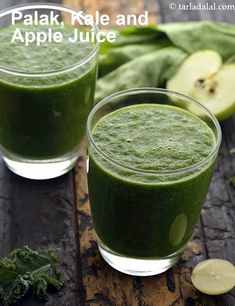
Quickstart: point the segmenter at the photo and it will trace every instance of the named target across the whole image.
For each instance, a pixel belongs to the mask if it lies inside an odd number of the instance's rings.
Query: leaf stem
[[[30,273],[33,275],[39,272],[39,273],[42,272],[42,273],[48,270],[49,268],[50,270],[51,264],[48,264],[44,266],[37,269]]]

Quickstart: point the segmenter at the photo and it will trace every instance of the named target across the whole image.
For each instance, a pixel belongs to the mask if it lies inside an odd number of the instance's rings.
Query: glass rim
[[[10,68],[0,65],[0,71],[10,74],[18,76],[31,77],[38,77],[58,75],[63,73],[72,71],[84,65],[92,59],[97,52],[99,48],[99,42],[96,41],[92,50],[82,59],[74,64],[70,65],[66,67],[45,72],[26,72]],[[55,4],[44,2],[39,3],[33,2],[26,4],[21,4],[4,9],[0,11],[0,18],[8,15],[15,10],[19,9],[19,7],[22,11],[29,10],[34,8],[41,9],[56,9],[60,11],[66,12],[72,14],[70,13],[78,12],[78,10],[72,9],[60,4]],[[97,33],[99,32],[99,28],[94,22],[88,25]],[[85,18],[85,14],[79,15],[83,18]]]
[[[183,94],[165,89],[160,88],[146,87],[140,88],[135,88],[123,90],[110,95],[99,102],[94,106],[89,115],[87,120],[86,131],[88,140],[93,148],[106,160],[116,166],[123,169],[138,173],[145,174],[154,174],[158,175],[165,174],[178,174],[187,172],[192,171],[207,164],[214,156],[218,152],[221,142],[222,138],[222,134],[220,125],[217,119],[214,114],[210,111],[203,105],[194,99]],[[130,93],[134,94],[147,93],[158,93],[166,95],[171,95],[175,97],[181,98],[182,100],[187,101],[202,108],[210,117],[212,121],[215,126],[217,135],[216,143],[212,151],[204,158],[198,162],[192,165],[178,169],[174,170],[150,170],[137,168],[125,165],[115,160],[107,154],[102,151],[96,144],[91,132],[91,124],[94,116],[99,109],[110,102],[114,98],[125,96]]]

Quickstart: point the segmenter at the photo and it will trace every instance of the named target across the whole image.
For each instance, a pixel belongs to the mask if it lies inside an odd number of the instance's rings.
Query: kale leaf
[[[49,285],[58,290],[64,285],[64,279],[62,273],[57,269],[57,263],[59,262],[58,251],[57,249],[34,251],[26,246],[15,250],[6,258],[0,259],[0,300],[4,306],[9,306],[19,300],[30,290],[41,299],[46,301],[48,298],[47,290]]]

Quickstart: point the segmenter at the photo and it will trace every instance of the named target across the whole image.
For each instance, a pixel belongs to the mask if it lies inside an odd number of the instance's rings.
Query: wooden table
[[[193,288],[190,279],[192,269],[196,263],[204,259],[217,257],[227,259],[235,263],[235,188],[230,185],[228,181],[229,177],[235,173],[235,157],[231,155],[230,149],[235,146],[235,116],[222,124],[223,140],[216,169],[208,196],[193,237],[179,264],[166,273],[157,276],[144,278],[127,276],[112,269],[102,260],[98,252],[91,220],[87,187],[85,150],[84,145],[75,170],[59,178],[46,181],[34,181],[21,178],[8,171],[1,160],[0,167],[0,256],[5,256],[14,248],[25,245],[35,248],[59,247],[62,251],[62,268],[66,276],[66,285],[62,291],[51,295],[47,306],[103,305],[114,306],[176,306],[180,305],[191,306],[235,306],[235,290],[223,296],[212,297],[201,294]],[[65,0],[64,4],[76,8],[81,8],[90,14],[96,10],[113,15],[117,12],[122,13],[141,13],[147,8],[150,12],[150,21],[167,22],[174,21],[208,19],[230,22],[234,22],[235,11],[169,11],[170,0],[135,0]],[[17,305],[30,306],[45,305],[33,297],[29,297]],[[9,1],[0,2],[0,8],[20,3],[25,1]],[[222,3],[234,4],[234,1],[227,0]],[[181,0],[181,4],[189,2],[185,0]]]

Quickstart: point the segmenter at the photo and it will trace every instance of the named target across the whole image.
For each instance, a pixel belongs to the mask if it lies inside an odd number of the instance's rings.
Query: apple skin
[[[222,67],[229,69],[231,69],[233,73],[233,77],[231,74],[230,78],[233,82],[233,85],[232,92],[227,92],[232,96],[233,94],[234,98],[234,102],[232,103],[226,108],[222,111],[221,111],[217,114],[215,114],[217,118],[219,121],[223,121],[228,118],[235,114],[235,79],[235,64],[226,64]],[[231,86],[232,88],[232,85]]]
[[[234,89],[235,85],[235,63],[227,63],[223,64],[221,56],[216,51],[210,50],[201,50],[190,55],[182,64],[174,76],[167,82],[166,87],[167,89],[178,92],[193,98],[202,104],[214,114],[220,122],[232,116],[235,112],[235,93]]]

